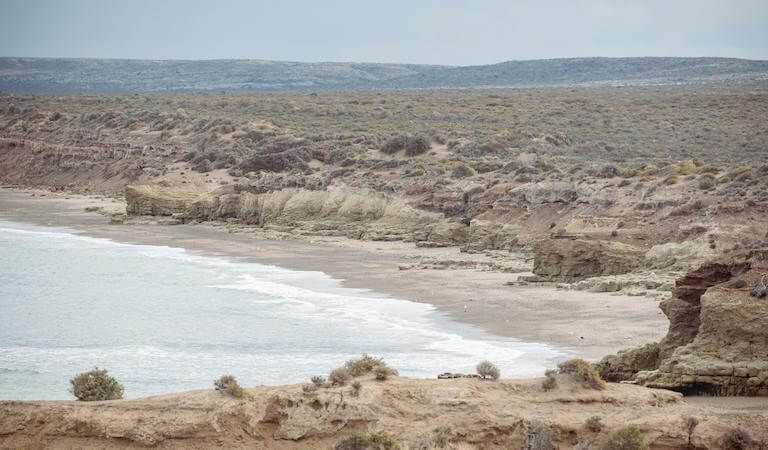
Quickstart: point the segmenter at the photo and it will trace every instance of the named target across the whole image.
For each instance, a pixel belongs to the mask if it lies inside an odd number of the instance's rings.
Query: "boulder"
[[[609,241],[573,239],[545,239],[534,243],[534,264],[533,273],[544,279],[556,281],[574,281],[589,277],[608,275],[615,275],[627,273],[637,268],[642,260],[643,254],[641,250],[625,244]]]

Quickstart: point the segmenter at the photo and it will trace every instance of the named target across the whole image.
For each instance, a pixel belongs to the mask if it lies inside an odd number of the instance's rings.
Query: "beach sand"
[[[574,356],[596,359],[619,350],[659,340],[667,333],[668,321],[658,308],[658,300],[644,297],[562,290],[549,286],[517,286],[504,284],[517,278],[518,274],[466,269],[398,269],[402,264],[411,264],[420,258],[443,259],[467,259],[473,256],[460,253],[458,248],[421,249],[411,243],[358,241],[334,237],[313,239],[309,242],[301,240],[263,240],[258,233],[230,233],[226,228],[207,225],[111,225],[106,215],[85,211],[86,207],[95,206],[107,211],[124,211],[124,204],[120,200],[41,191],[0,189],[0,219],[71,228],[92,236],[130,243],[181,247],[194,252],[240,258],[253,262],[300,270],[321,271],[342,281],[344,286],[369,289],[396,297],[434,305],[437,310],[456,320],[477,326],[494,334],[530,342],[541,342],[568,351]]]

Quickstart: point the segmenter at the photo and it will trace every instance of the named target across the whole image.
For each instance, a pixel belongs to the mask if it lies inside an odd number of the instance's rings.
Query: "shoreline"
[[[434,305],[436,311],[455,321],[475,326],[494,335],[550,345],[578,357],[597,359],[625,348],[634,347],[661,339],[667,331],[668,321],[658,308],[658,301],[644,297],[559,290],[553,287],[533,286],[511,286],[503,284],[515,279],[519,274],[461,269],[421,269],[399,270],[400,266],[421,258],[468,258],[456,248],[420,249],[411,243],[362,241],[333,237],[319,237],[311,242],[295,240],[264,240],[252,233],[231,233],[227,229],[208,224],[188,225],[110,225],[108,217],[84,210],[89,206],[98,206],[108,210],[120,210],[121,202],[91,196],[0,188],[0,218],[21,222],[70,228],[86,235],[128,243],[177,247],[196,253],[233,258],[247,262],[275,265],[289,269],[322,272],[340,281],[343,287],[364,289],[406,300]]]

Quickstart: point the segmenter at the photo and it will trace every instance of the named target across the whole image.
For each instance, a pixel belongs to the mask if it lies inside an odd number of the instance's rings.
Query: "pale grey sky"
[[[768,0],[475,0],[377,0],[217,0],[0,0],[0,56],[91,57],[169,59],[215,59],[244,58],[301,61],[344,61],[421,63],[463,65],[492,63],[509,60],[589,56],[717,56],[768,60]]]

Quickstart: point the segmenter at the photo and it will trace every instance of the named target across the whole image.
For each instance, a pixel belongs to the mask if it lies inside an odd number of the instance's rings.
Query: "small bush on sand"
[[[592,432],[598,433],[602,430],[604,426],[601,420],[600,416],[592,416],[586,421],[585,426],[586,429]]]
[[[605,389],[606,385],[594,367],[582,359],[576,358],[562,362],[558,366],[558,374],[568,374],[575,380],[581,383],[585,387],[600,390]]]
[[[216,390],[223,394],[227,394],[232,396],[236,398],[242,398],[244,395],[244,390],[238,383],[235,377],[231,375],[224,375],[214,381],[214,386]]]
[[[399,449],[400,445],[392,436],[385,432],[363,433],[357,432],[339,442],[334,447],[335,450],[367,450],[371,449],[380,450],[390,450]]]
[[[487,379],[498,380],[500,376],[500,371],[495,365],[488,361],[481,361],[476,367],[476,371],[483,379]]]
[[[425,153],[430,149],[430,145],[429,141],[426,137],[419,135],[410,137],[406,140],[405,148],[405,152],[406,156],[416,156]]]
[[[311,379],[312,384],[318,387],[321,387],[325,385],[326,381],[325,377],[319,376],[312,376]]]
[[[703,190],[707,190],[712,188],[716,185],[716,180],[714,176],[710,174],[702,174],[698,179],[698,185],[699,189]]]
[[[529,428],[525,448],[531,450],[550,450],[555,448],[553,442],[553,432],[550,426],[538,419],[533,419],[529,424]]]
[[[542,387],[545,391],[549,391],[557,387],[556,371],[552,369],[545,370],[545,378],[542,383]]]
[[[328,380],[332,385],[337,386],[342,386],[346,384],[352,377],[348,370],[344,367],[340,367],[331,371],[329,375]]]
[[[755,448],[755,442],[746,430],[739,428],[731,428],[724,433],[719,442],[722,449],[725,450],[745,450]]]
[[[425,137],[420,135],[413,136],[401,135],[396,135],[386,141],[380,150],[383,153],[391,155],[401,150],[405,150],[405,156],[416,156],[427,152],[430,148],[429,140]]]
[[[630,426],[626,426],[611,433],[600,443],[599,450],[648,450],[649,446],[644,437],[641,431],[637,426],[632,425]]]
[[[108,371],[104,369],[100,370],[97,367],[90,371],[81,373],[70,380],[71,387],[70,391],[79,401],[94,401],[122,399],[124,390],[123,386],[114,378],[108,375]]]

